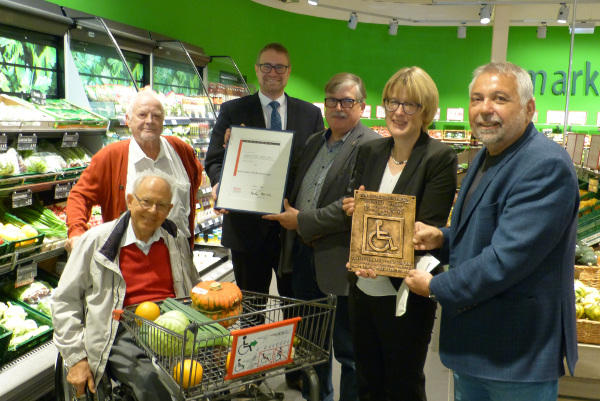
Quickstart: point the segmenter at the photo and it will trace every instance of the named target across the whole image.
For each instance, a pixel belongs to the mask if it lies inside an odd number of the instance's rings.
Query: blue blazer
[[[564,356],[572,374],[577,360],[577,349],[574,286],[574,257],[579,199],[578,183],[572,162],[564,149],[540,134],[530,122],[521,138],[500,154],[481,179],[465,206],[465,196],[485,158],[485,147],[474,159],[463,182],[452,216],[451,227],[442,229],[445,241],[444,249],[449,257],[449,271],[433,278],[429,286],[442,306],[440,356],[444,365],[453,370],[473,376],[497,380],[527,382],[553,380],[564,374]]]

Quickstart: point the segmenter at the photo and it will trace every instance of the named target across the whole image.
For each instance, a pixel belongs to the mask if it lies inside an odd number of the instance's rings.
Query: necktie
[[[278,111],[278,109],[280,105],[277,101],[273,101],[268,104],[272,107],[271,122],[271,126],[270,128],[274,130],[281,130],[282,128],[282,124],[281,117]]]

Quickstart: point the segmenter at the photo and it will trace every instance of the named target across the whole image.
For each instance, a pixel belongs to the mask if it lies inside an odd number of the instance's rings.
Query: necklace
[[[394,164],[399,165],[406,164],[408,160],[396,160],[393,154],[394,147],[392,147],[392,152],[391,150],[390,155]]]

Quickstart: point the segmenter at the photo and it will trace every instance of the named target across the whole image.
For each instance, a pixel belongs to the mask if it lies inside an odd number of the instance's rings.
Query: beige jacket
[[[81,236],[71,254],[53,296],[52,317],[54,328],[54,342],[67,365],[71,366],[87,357],[92,372],[96,381],[102,378],[119,323],[112,319],[112,310],[122,309],[126,291],[126,285],[118,265],[121,239],[129,225],[130,213],[126,212],[117,220],[103,224],[88,231]],[[160,227],[169,251],[176,297],[186,297],[190,295],[192,287],[200,281],[197,270],[193,264],[188,240],[169,219]]]

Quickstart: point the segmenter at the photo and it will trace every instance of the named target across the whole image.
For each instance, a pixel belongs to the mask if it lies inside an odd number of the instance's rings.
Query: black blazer
[[[258,93],[229,101],[222,104],[218,118],[212,132],[205,162],[205,169],[213,186],[220,181],[225,149],[223,149],[225,130],[233,125],[244,125],[249,127],[266,128],[263,112]],[[263,220],[259,214],[231,212],[224,216],[222,242],[224,246],[236,251],[249,252],[262,245],[265,240],[271,225],[279,226],[279,222]],[[319,108],[307,102],[286,95],[287,105],[287,119],[286,130],[294,131],[292,154],[292,166],[296,164],[302,148],[310,135],[324,129],[323,117]]]
[[[455,150],[449,146],[438,141],[422,131],[412,150],[411,154],[393,191],[394,194],[412,195],[416,197],[416,220],[437,227],[445,226],[453,203],[457,185],[457,156]],[[359,185],[364,185],[367,191],[378,191],[393,145],[393,138],[389,137],[369,142],[360,147],[351,189],[358,189]],[[400,285],[401,279],[391,278],[392,283],[397,289]],[[355,283],[357,279],[353,272],[349,276],[351,283]]]

